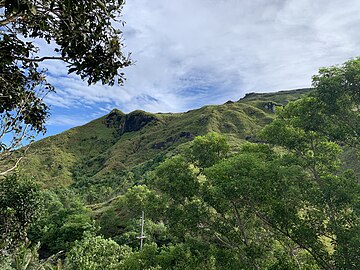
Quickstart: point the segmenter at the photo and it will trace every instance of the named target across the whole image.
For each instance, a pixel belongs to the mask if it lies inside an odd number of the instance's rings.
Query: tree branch
[[[17,14],[10,16],[5,19],[0,21],[0,26],[5,26],[10,23],[14,22],[21,14],[22,13],[17,13]]]
[[[331,264],[322,258],[322,257],[313,247],[309,246],[302,242],[298,239],[294,237],[286,230],[277,226],[264,215],[254,209],[254,213],[269,226],[277,231],[287,237],[299,246],[299,247],[304,249],[309,252],[314,259],[325,269],[327,270],[331,270],[336,269]]]
[[[15,169],[16,169],[19,163],[24,157],[23,156],[19,158],[16,162],[14,166],[8,169],[3,172],[0,172],[0,176],[4,176]]]
[[[215,232],[214,235],[221,243],[231,249],[235,249],[235,247],[230,244],[231,243],[225,242],[227,241],[221,238],[219,233]]]
[[[41,62],[45,60],[59,60],[66,61],[70,58],[58,56],[46,56],[44,57],[31,58],[21,57],[16,57],[16,60],[26,61],[33,62]]]
[[[235,203],[232,201],[231,200],[231,204],[233,208],[236,217],[237,223],[237,224],[240,230],[243,237],[243,241],[246,246],[248,246],[248,242],[245,230],[244,225],[242,221],[238,210]]]
[[[17,159],[14,166],[2,172],[0,172],[0,176],[4,176],[15,169],[16,169],[21,160],[25,157],[27,152],[31,146],[32,144],[32,142],[30,142],[29,145],[26,146],[22,155],[22,156]]]

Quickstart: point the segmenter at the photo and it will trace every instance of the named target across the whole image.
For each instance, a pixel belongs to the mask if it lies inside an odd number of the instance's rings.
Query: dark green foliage
[[[6,167],[0,169],[0,174],[5,174],[14,166],[11,161],[15,162],[19,159],[13,157],[13,151],[21,146],[23,141],[29,142],[33,140],[34,136],[40,132],[45,132],[45,121],[48,115],[48,108],[43,101],[43,96],[53,89],[45,80],[43,72],[38,69],[38,64],[29,62],[19,63],[15,62],[14,58],[35,50],[33,46],[18,39],[12,34],[5,34],[0,29],[0,113],[0,161],[3,166],[6,162]]]
[[[308,187],[305,181],[306,177],[297,164],[287,164],[278,157],[273,154],[269,157],[267,154],[257,151],[253,152],[242,153],[214,166],[206,171],[206,175],[219,196],[224,198],[228,209],[233,208],[237,221],[236,223],[242,233],[242,238],[248,252],[248,256],[263,256],[268,252],[274,248],[274,244],[269,246],[271,240],[284,241],[283,237],[288,238],[296,245],[306,249],[308,243],[312,243],[313,249],[317,252],[322,245],[317,238],[315,230],[312,233],[308,221],[303,220],[299,217],[299,213],[306,205],[306,198],[302,195],[303,189]],[[258,225],[269,231],[257,231],[244,225],[248,223],[252,215]],[[218,208],[215,201],[211,203],[216,207],[217,211],[228,211],[227,208]],[[262,233],[266,240],[262,243],[259,237]]]
[[[44,58],[34,57],[30,54],[36,52],[33,46],[23,47],[21,53],[14,55],[9,55],[11,62],[20,61],[27,63],[31,63],[48,59],[55,59],[60,58],[68,63],[69,73],[76,72],[82,79],[87,79],[89,84],[100,81],[104,84],[113,84],[116,76],[121,84],[124,80],[123,73],[119,72],[119,69],[127,66],[132,62],[120,52],[123,46],[121,39],[121,31],[114,28],[111,22],[118,21],[124,1],[98,1],[92,2],[79,0],[75,1],[68,1],[46,0],[40,1],[23,0],[19,1],[2,1],[0,7],[5,9],[5,13],[0,17],[2,26],[7,25],[11,30],[2,30],[1,34],[9,38],[5,45],[13,44],[15,41],[19,42],[18,34],[26,37],[43,39],[47,42],[54,41],[57,46],[55,56],[48,56]],[[20,47],[14,46],[15,51]]]
[[[96,237],[88,235],[84,240],[78,241],[69,253],[67,257],[65,265],[66,269],[120,269],[128,270],[147,269],[186,269],[190,270],[195,269],[241,269],[241,263],[232,257],[232,255],[223,251],[215,246],[208,246],[200,241],[192,240],[188,240],[184,243],[178,244],[172,244],[168,246],[160,247],[155,244],[145,244],[142,251],[135,251],[125,245],[121,246],[110,240],[105,239],[101,237]]]
[[[12,175],[0,180],[0,232],[1,236],[0,241],[0,253],[5,252],[5,250],[13,250],[26,240],[28,230],[32,223],[35,222],[42,212],[42,201],[40,189],[34,182],[28,179],[22,179],[16,175]]]
[[[25,63],[22,66],[10,61],[12,57],[17,57],[28,50],[34,50],[34,47],[30,44],[19,40],[15,42],[12,36],[4,35],[0,40],[0,68],[1,96],[0,111],[2,118],[11,116],[11,112],[16,110],[18,108],[22,108],[19,111],[18,121],[30,125],[35,131],[42,131],[48,108],[42,100],[41,91],[38,93],[35,91],[39,86],[46,87],[49,91],[51,88],[44,79],[42,71],[37,71],[38,65],[35,63]],[[17,119],[11,119],[14,121]]]
[[[343,241],[342,236],[348,237],[359,229],[360,219],[358,210],[360,189],[358,180],[353,173],[338,171],[340,163],[339,157],[340,147],[333,140],[346,142],[348,138],[352,136],[352,132],[346,129],[341,129],[342,138],[329,136],[334,125],[333,118],[324,112],[322,105],[316,98],[309,98],[288,104],[276,120],[264,129],[262,134],[270,143],[281,146],[287,149],[292,160],[296,159],[310,177],[306,177],[308,184],[303,200],[307,205],[302,207],[303,217],[310,226],[301,228],[297,237],[313,235],[313,240],[306,239],[307,245],[314,245],[321,235],[323,241],[325,237],[330,239],[332,247],[335,251],[334,257],[327,247],[316,245],[313,249],[317,254],[313,254],[320,266],[331,269],[340,264],[342,269],[355,269],[359,267],[360,262],[351,250],[360,248],[359,242],[355,236],[349,241]],[[308,105],[320,103],[318,107]]]
[[[68,251],[71,247],[74,241],[81,239],[85,231],[93,232],[97,230],[91,216],[90,210],[86,208],[76,195],[75,193],[68,190],[60,190],[56,193],[49,191],[45,191],[43,196],[44,196],[46,210],[39,221],[35,223],[30,232],[29,237],[32,242],[41,242],[40,256],[47,257],[60,251]]]
[[[145,211],[147,220],[145,224],[145,230],[148,238],[158,243],[163,243],[168,241],[168,234],[161,221],[166,204],[166,201],[155,192],[143,185],[132,187],[124,194],[106,203],[93,206],[94,212],[101,228],[99,232],[107,237],[111,237],[121,244],[127,244],[134,247],[138,247],[138,240],[136,240],[139,230],[139,219],[142,211]]]
[[[44,270],[50,270],[55,269],[53,263],[56,261],[57,257],[58,256],[54,255],[44,260],[39,259],[38,250],[40,246],[40,243],[33,245],[29,242],[24,242],[17,248],[15,252],[8,254],[5,256],[0,256],[0,268],[3,270],[15,270],[26,269],[33,270],[31,269]],[[62,268],[55,268],[60,269]]]

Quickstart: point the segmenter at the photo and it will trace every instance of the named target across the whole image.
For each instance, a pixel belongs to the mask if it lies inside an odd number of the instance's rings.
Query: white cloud
[[[230,99],[237,100],[247,92],[258,91],[273,91],[311,86],[311,77],[320,67],[338,64],[352,57],[360,55],[360,36],[358,30],[360,23],[360,2],[356,0],[316,0],[252,0],[174,0],[170,1],[156,0],[131,0],[126,3],[123,13],[126,24],[124,30],[126,50],[132,52],[137,64],[125,70],[127,80],[124,87],[106,87],[98,85],[89,87],[76,76],[68,76],[64,65],[50,61],[46,65],[51,75],[51,81],[59,90],[57,95],[51,95],[48,100],[54,106],[77,107],[86,105],[96,107],[99,102],[107,103],[107,107],[116,106],[126,112],[136,109],[152,111],[183,111],[209,103],[220,103]]]
[[[48,121],[48,125],[58,127],[62,127],[69,128],[69,127],[82,125],[92,120],[92,119],[88,117],[76,116],[73,115],[71,116],[63,114],[56,114],[58,115],[50,116],[50,117]]]

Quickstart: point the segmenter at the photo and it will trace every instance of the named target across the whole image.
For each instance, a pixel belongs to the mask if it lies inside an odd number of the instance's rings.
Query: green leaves
[[[359,146],[360,122],[360,96],[359,92],[360,82],[360,58],[356,58],[346,62],[340,66],[335,66],[320,69],[318,74],[313,77],[313,86],[315,87],[316,91],[314,95],[318,100],[318,102],[322,109],[323,113],[333,125],[333,130],[327,134],[330,136],[334,136],[334,139],[357,147]]]
[[[43,196],[45,203],[46,211],[44,211],[42,218],[34,224],[29,233],[29,239],[33,242],[41,242],[41,251],[45,251],[49,253],[54,254],[60,251],[69,251],[74,241],[79,240],[83,237],[84,232],[95,232],[97,229],[91,217],[89,209],[86,208],[73,192],[69,191],[58,191],[58,194],[52,191],[44,191]]]
[[[74,72],[90,84],[92,84],[100,81],[104,84],[112,85],[116,82],[122,84],[125,79],[123,75],[119,70],[131,64],[131,60],[128,56],[124,56],[122,52],[123,45],[120,32],[112,26],[112,21],[116,20],[119,18],[123,3],[115,0],[103,2],[98,0],[94,2],[90,2],[82,0],[76,1],[51,1],[60,11],[55,13],[56,17],[45,16],[43,19],[53,27],[41,32],[31,31],[32,28],[25,25],[20,26],[27,33],[28,29],[31,37],[38,37],[46,33],[53,40],[59,45],[58,50],[64,59],[68,63],[69,73]],[[34,28],[36,28],[38,22],[34,22]]]
[[[313,97],[308,97],[289,104],[279,113],[278,117],[261,132],[261,136],[270,143],[284,148],[293,156],[293,160],[297,159],[307,174],[303,178],[307,184],[306,190],[299,189],[298,196],[303,204],[298,210],[299,219],[290,227],[293,234],[292,239],[297,242],[303,243],[308,249],[319,265],[325,268],[334,268],[338,263],[347,264],[347,269],[356,269],[359,265],[359,261],[355,260],[351,250],[355,249],[360,247],[358,241],[351,242],[350,246],[341,240],[341,236],[344,231],[357,231],[359,227],[359,214],[356,210],[358,203],[354,196],[359,196],[359,185],[357,180],[349,174],[346,176],[339,171],[341,163],[339,157],[342,148],[335,142],[351,143],[358,143],[358,138],[354,137],[356,130],[355,120],[358,113],[358,104],[348,97],[355,94],[348,90],[355,81],[353,77],[347,75],[349,66],[357,68],[358,59],[345,63],[343,67],[334,67],[319,70],[319,75],[313,78],[316,89]],[[324,239],[331,239],[331,247],[337,255],[345,249],[349,250],[348,254],[342,253],[342,258],[333,255],[330,249],[326,247]],[[352,83],[344,78],[352,78]]]
[[[302,159],[304,165],[312,170],[317,170],[325,174],[336,169],[339,164],[339,160],[338,156],[341,151],[340,147],[335,143],[330,141],[327,132],[331,129],[331,125],[327,121],[321,110],[321,106],[316,105],[318,100],[311,97],[289,103],[279,114],[275,120],[261,131],[260,136],[271,144],[281,146],[290,151]]]
[[[83,240],[76,242],[74,246],[70,251],[67,256],[66,261],[66,266],[70,269],[89,270],[112,269],[121,269],[121,260],[127,257],[131,254],[131,249],[125,246],[120,247],[117,243],[112,240],[104,238],[100,236],[93,236],[88,234]]]
[[[347,237],[357,230],[359,218],[357,209],[359,204],[355,194],[359,194],[359,186],[351,173],[343,174],[339,172],[340,161],[338,156],[341,151],[337,144],[329,140],[328,133],[332,123],[322,120],[325,116],[316,98],[310,97],[290,104],[283,109],[275,120],[263,130],[261,136],[277,148],[262,144],[245,144],[241,146],[240,152],[229,157],[225,156],[228,149],[224,138],[216,134],[198,137],[190,145],[188,158],[177,156],[164,162],[155,172],[155,187],[169,199],[168,210],[165,214],[170,231],[177,236],[187,235],[200,238],[207,242],[219,245],[241,260],[244,268],[269,268],[281,265],[279,261],[274,260],[273,251],[295,269],[299,264],[328,269],[333,269],[338,262],[353,269],[358,263],[353,254],[358,244],[355,237],[346,246],[340,235]],[[298,254],[293,254],[291,250],[298,250]],[[277,247],[278,242],[283,245]]]
[[[179,155],[167,160],[158,167],[155,172],[156,176],[155,185],[163,192],[167,194],[171,194],[171,198],[178,201],[182,201],[187,198],[191,198],[197,194],[199,187],[199,183],[197,179],[196,172],[194,168],[188,162],[183,156]]]
[[[4,252],[7,250],[12,250],[25,241],[29,227],[37,220],[42,212],[42,200],[40,191],[37,185],[30,180],[20,178],[16,175],[13,175],[0,180],[0,252]]]
[[[199,167],[204,168],[209,167],[215,164],[221,160],[221,159],[225,158],[229,150],[229,146],[224,137],[216,133],[210,133],[204,136],[199,136],[195,138],[190,148],[190,155],[192,159]]]

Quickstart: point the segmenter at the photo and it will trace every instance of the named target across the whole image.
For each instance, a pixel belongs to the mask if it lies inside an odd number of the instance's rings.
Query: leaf
[[[70,74],[78,70],[76,67],[72,67],[74,68],[70,68],[68,71],[68,74]]]
[[[102,2],[99,0],[97,0],[97,3],[99,7],[105,11],[107,11],[106,5]]]
[[[36,15],[37,14],[37,10],[35,6],[33,5],[29,7],[29,10],[32,15]]]

